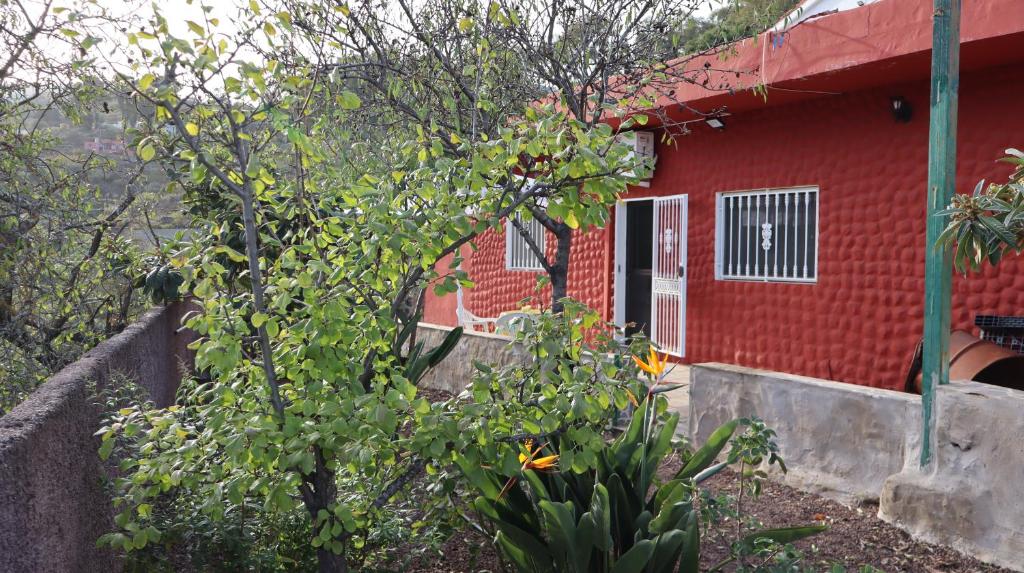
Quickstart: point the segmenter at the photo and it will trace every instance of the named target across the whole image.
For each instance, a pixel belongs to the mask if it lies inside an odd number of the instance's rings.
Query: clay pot
[[[1020,390],[1024,390],[1024,356],[989,341],[979,339],[966,332],[957,330],[950,334],[950,381],[970,380]],[[919,371],[914,379],[914,390],[919,394],[922,389],[922,375]]]

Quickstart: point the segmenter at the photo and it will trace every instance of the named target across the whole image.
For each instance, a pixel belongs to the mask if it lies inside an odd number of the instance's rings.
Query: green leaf
[[[361,98],[353,92],[345,90],[337,97],[337,100],[342,109],[349,110],[358,109],[361,105]]]
[[[674,529],[658,536],[655,540],[655,545],[650,562],[647,568],[648,573],[674,573],[675,566],[680,557],[686,537],[685,531],[681,529]]]
[[[724,424],[711,433],[707,441],[690,459],[686,465],[674,477],[686,479],[693,477],[710,466],[725,447],[740,423],[739,418]]]
[[[639,573],[644,570],[653,555],[655,544],[650,540],[646,539],[642,539],[619,558],[611,569],[609,573]]]
[[[140,91],[144,91],[148,89],[152,85],[155,80],[155,76],[151,73],[147,73],[139,79],[138,83],[138,87]]]
[[[590,514],[595,525],[594,544],[599,549],[606,552],[611,549],[613,542],[611,534],[611,510],[608,492],[604,485],[600,483],[596,483],[593,491],[590,510]]]
[[[680,559],[678,573],[699,573],[700,565],[700,523],[698,517],[698,512],[694,511],[689,514],[685,527],[686,537]]]
[[[269,318],[267,314],[259,312],[252,314],[251,322],[255,328],[260,328]]]
[[[813,526],[800,526],[783,528],[765,529],[744,536],[739,543],[742,548],[749,552],[753,550],[755,541],[759,539],[768,539],[780,544],[785,544],[794,542],[817,534],[828,530],[828,526],[824,525],[815,525]]]
[[[148,161],[152,160],[155,156],[156,152],[155,148],[147,142],[140,144],[137,148],[137,153],[140,158],[144,161]]]
[[[576,536],[577,530],[570,504],[541,500],[539,505],[545,517],[545,529],[550,539],[550,544],[555,560],[560,563],[562,571],[580,571],[579,564],[580,560],[576,550]]]

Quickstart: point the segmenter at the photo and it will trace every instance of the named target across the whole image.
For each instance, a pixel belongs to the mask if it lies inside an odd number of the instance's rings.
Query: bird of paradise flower
[[[645,360],[635,355],[631,356],[633,360],[641,370],[649,375],[650,382],[645,384],[647,391],[645,398],[650,398],[655,394],[669,391],[683,386],[679,384],[667,384],[667,378],[676,366],[668,367],[668,354],[659,355],[652,344]],[[627,388],[627,395],[634,406],[638,407],[639,403],[635,395]]]
[[[656,415],[656,410],[653,406],[653,398],[656,394],[666,392],[681,387],[681,384],[666,384],[667,378],[675,367],[668,368],[668,354],[659,355],[653,345],[650,345],[646,361],[635,355],[632,356],[633,360],[641,370],[647,374],[650,382],[645,382],[646,394],[644,398],[645,406],[642,410],[644,418],[644,436],[643,445],[644,451],[641,461],[641,471],[644,475],[649,470],[646,466],[646,450]],[[636,408],[640,409],[640,403],[628,388],[627,395]]]
[[[559,455],[550,455],[538,458],[537,456],[547,444],[542,444],[534,449],[532,439],[528,439],[524,441],[524,446],[526,453],[519,453],[519,460],[522,465],[521,472],[531,470],[545,472],[557,470],[557,463]],[[518,481],[518,476],[512,476],[506,483],[498,495],[497,499],[501,499]]]

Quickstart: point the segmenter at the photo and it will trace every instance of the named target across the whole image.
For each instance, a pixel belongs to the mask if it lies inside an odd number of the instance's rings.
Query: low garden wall
[[[920,426],[920,398],[905,393],[722,364],[703,364],[691,366],[690,435],[701,444],[717,426],[737,417],[759,417],[778,433],[780,452],[790,471],[779,479],[799,489],[810,491],[850,504],[877,501],[884,482],[889,476],[902,470],[906,460],[917,455],[917,437]]]
[[[887,479],[881,493],[880,517],[927,541],[948,545],[979,559],[1024,572],[1024,496],[1021,491],[1024,474],[1024,392],[973,382],[955,382],[938,389],[936,396],[936,421],[935,446],[932,463],[922,470],[915,455],[905,469]]]
[[[102,343],[49,379],[20,404],[0,419],[0,572],[107,572],[118,567],[111,554],[96,547],[97,538],[112,528],[111,500],[104,486],[105,471],[98,456],[99,438],[93,435],[100,426],[100,411],[94,391],[125,377],[144,387],[158,406],[170,405],[181,377],[183,364],[190,364],[191,358],[186,347],[191,340],[190,332],[178,332],[185,305],[180,303],[152,310],[121,333]]]
[[[421,382],[425,386],[446,391],[455,394],[460,393],[470,382],[475,369],[473,365],[474,360],[493,366],[498,366],[527,361],[528,357],[521,346],[510,344],[510,337],[466,330],[449,356],[436,367],[430,370]],[[417,341],[423,341],[425,349],[429,349],[440,344],[451,328],[422,322],[417,331]]]
[[[924,540],[949,545],[970,556],[1024,572],[1024,502],[1019,491],[1024,472],[1024,396],[1022,392],[971,382],[954,382],[937,390],[935,451],[931,465],[922,470],[919,465],[921,421],[920,396],[724,364],[702,364],[691,367],[690,433],[700,443],[720,424],[735,417],[758,416],[778,433],[777,443],[790,472],[774,477],[799,489],[819,493],[850,504],[879,502],[879,517]]]

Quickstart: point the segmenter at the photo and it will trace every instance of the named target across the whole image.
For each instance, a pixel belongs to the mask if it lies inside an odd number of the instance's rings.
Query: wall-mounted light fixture
[[[720,117],[710,117],[705,120],[705,123],[709,126],[717,130],[721,130],[725,128],[724,120]]]
[[[891,99],[891,111],[896,122],[901,123],[907,123],[911,120],[913,113],[912,105],[901,96],[893,96]]]

